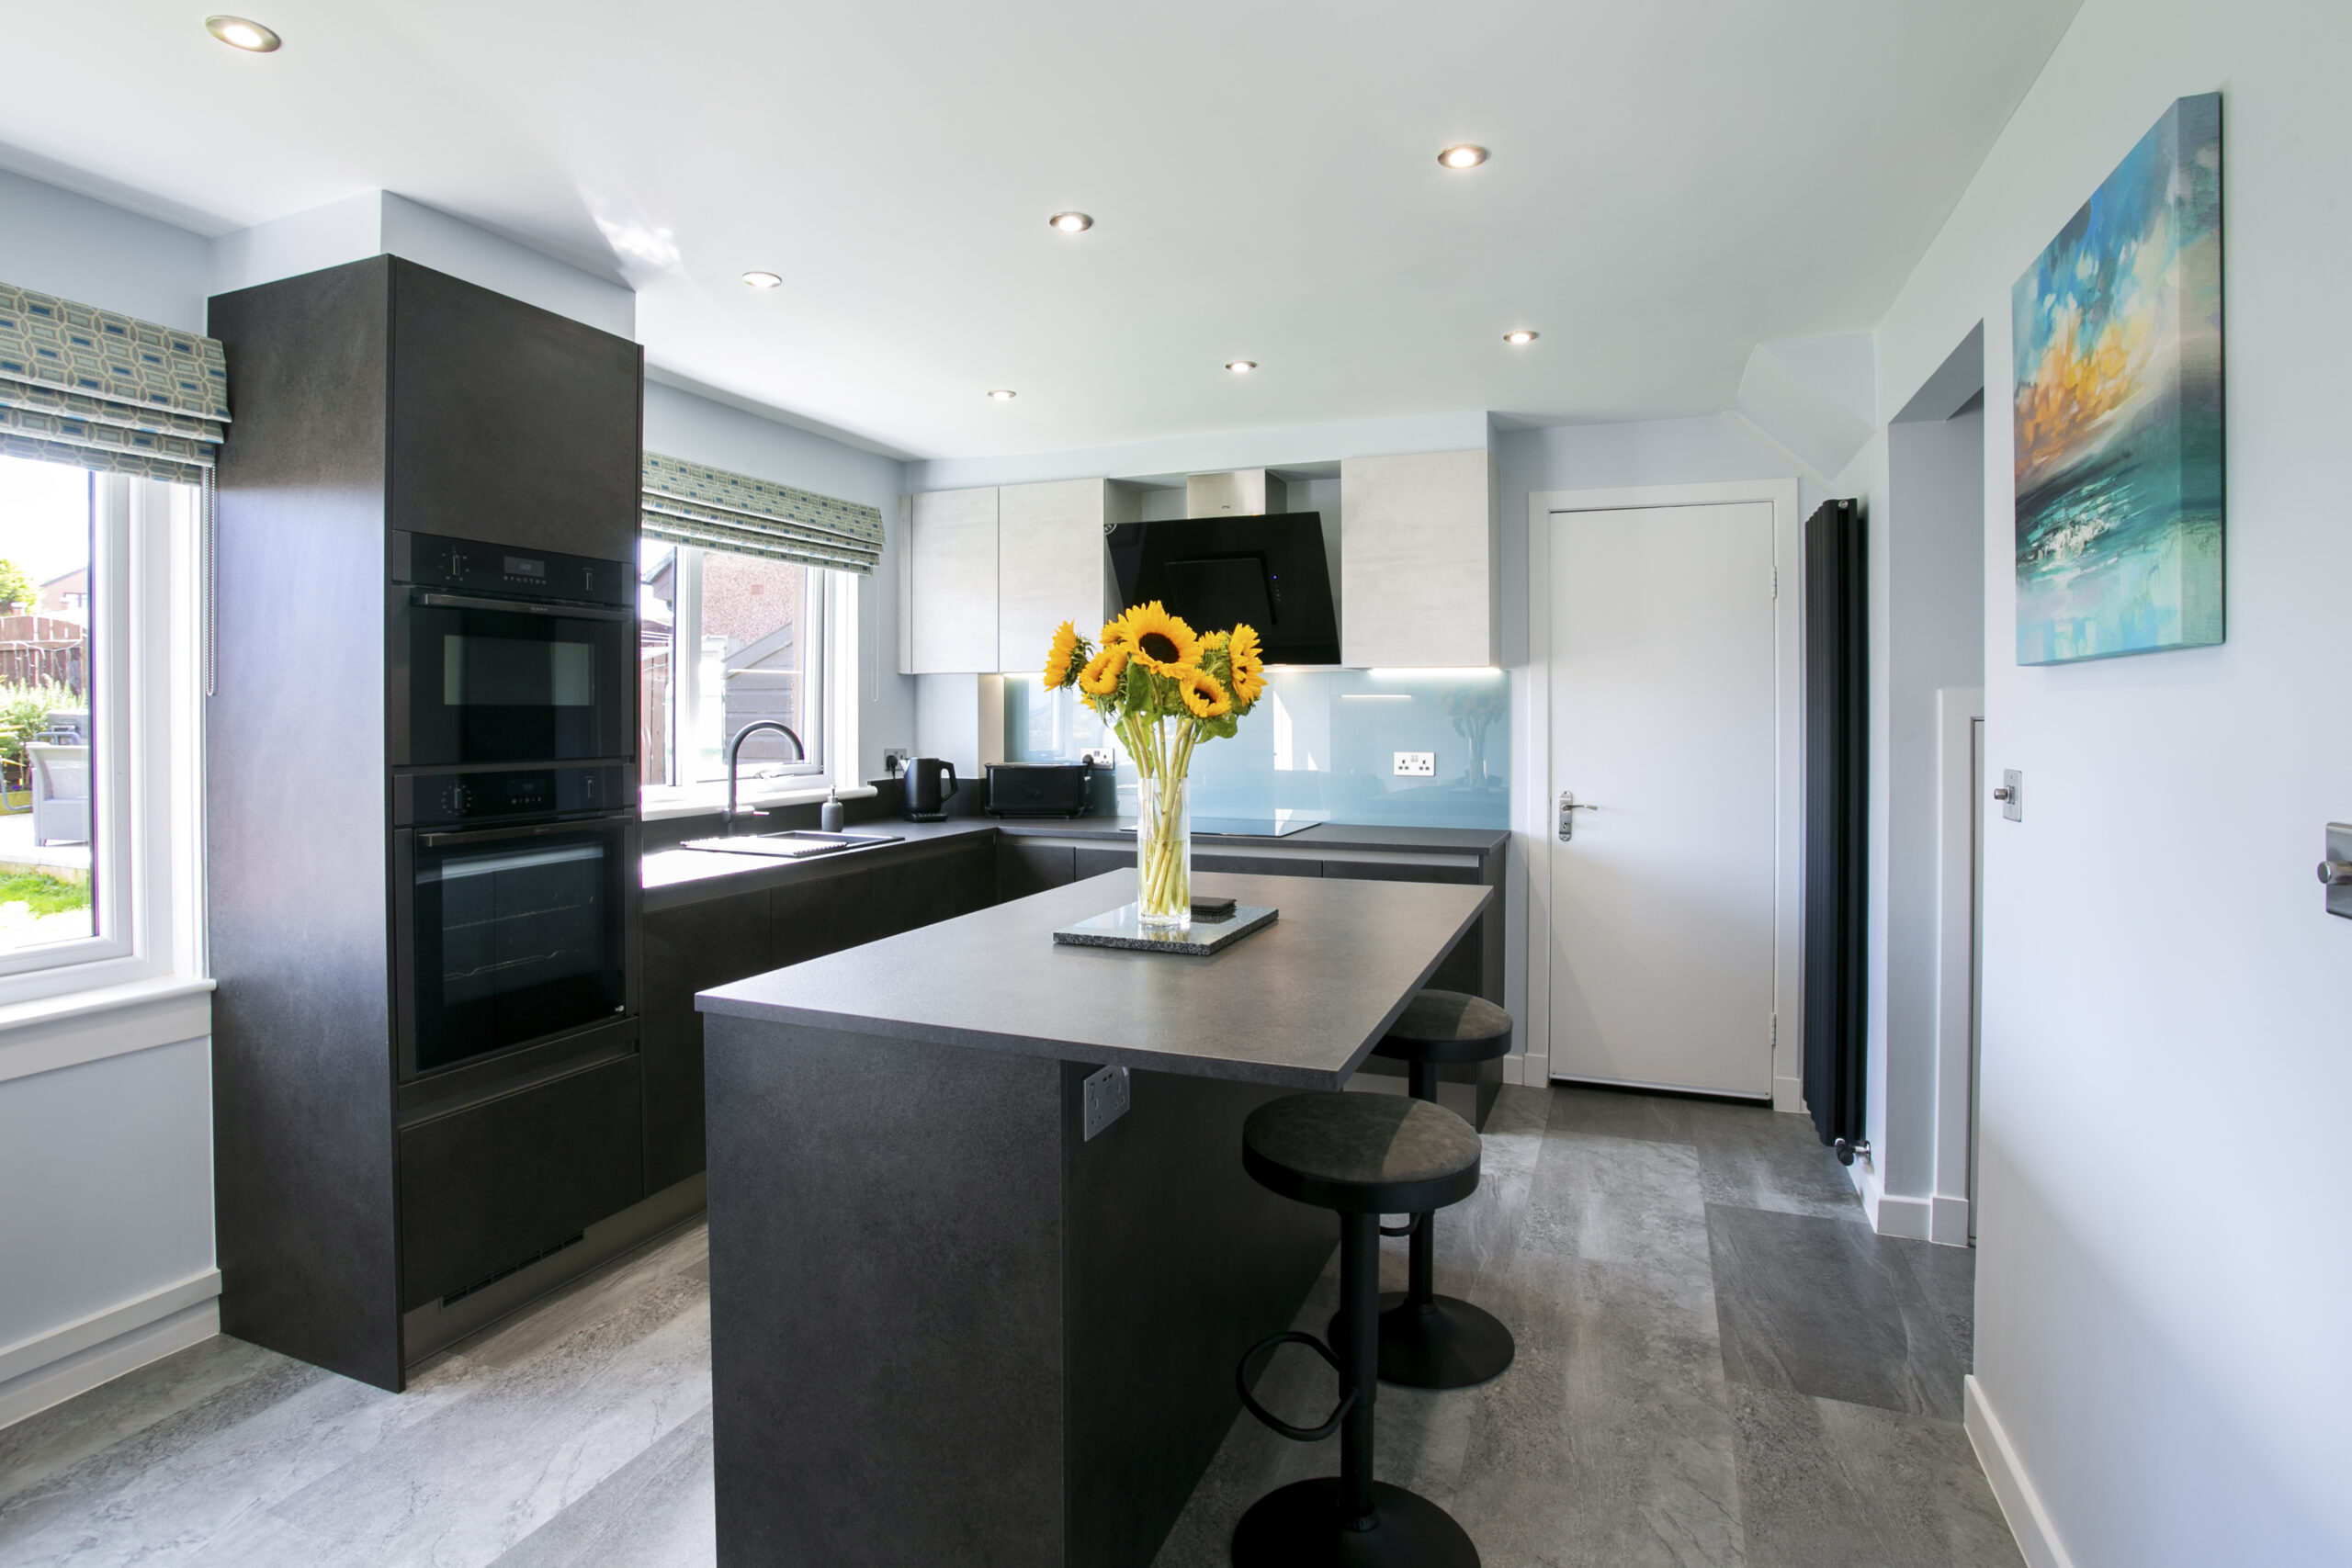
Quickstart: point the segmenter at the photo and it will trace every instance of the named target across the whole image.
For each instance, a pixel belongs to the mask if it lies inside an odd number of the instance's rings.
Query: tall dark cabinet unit
[[[669,1221],[646,1193],[635,1008],[432,1074],[402,1066],[402,874],[428,839],[405,824],[427,782],[397,766],[393,634],[412,535],[474,541],[537,554],[633,562],[638,531],[642,356],[634,344],[394,257],[379,257],[212,299],[209,330],[226,344],[239,419],[220,456],[215,567],[216,686],[208,706],[208,801],[218,1242],[226,1332],[394,1391],[408,1364],[486,1317]],[[633,821],[610,840],[628,874],[607,878],[603,914],[634,953],[639,920]],[[634,624],[625,592],[606,600],[632,671],[619,745],[634,757]],[[604,769],[602,799],[619,787],[634,802],[634,766]]]

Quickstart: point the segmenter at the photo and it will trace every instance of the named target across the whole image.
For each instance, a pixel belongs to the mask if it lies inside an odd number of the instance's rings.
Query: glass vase
[[[1188,931],[1191,923],[1189,812],[1187,779],[1144,776],[1139,782],[1138,818],[1136,827],[1139,921],[1144,930],[1177,933]]]

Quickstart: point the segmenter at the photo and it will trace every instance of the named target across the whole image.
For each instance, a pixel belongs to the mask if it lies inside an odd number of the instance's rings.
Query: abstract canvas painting
[[[2017,655],[2020,665],[2050,664],[2221,643],[2223,639],[2223,423],[2222,319],[2221,95],[2211,94],[2177,100],[2064,227],[2013,289]]]

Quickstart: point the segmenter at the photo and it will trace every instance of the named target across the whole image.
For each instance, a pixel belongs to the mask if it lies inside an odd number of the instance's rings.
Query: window
[[[96,755],[90,655],[91,616],[88,609],[96,476],[72,467],[0,458],[0,956],[89,938],[98,931],[93,899],[92,784]]]
[[[807,749],[802,757],[784,736],[765,730],[744,741],[741,773],[747,779],[808,775],[811,782],[823,773],[823,610],[827,573],[775,559],[649,540],[640,545],[640,781],[650,790],[723,782],[726,741],[751,723],[769,719],[790,728]]]
[[[194,488],[0,457],[0,1002],[200,966],[193,860],[202,771],[195,739],[200,694],[194,595],[198,495]]]

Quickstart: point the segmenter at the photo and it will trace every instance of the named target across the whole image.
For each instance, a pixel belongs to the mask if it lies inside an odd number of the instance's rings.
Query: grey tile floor
[[[2011,1568],[2021,1563],[1958,1423],[1961,1378],[1969,1365],[1973,1259],[1967,1252],[1873,1236],[1844,1177],[1802,1120],[1735,1106],[1557,1088],[1506,1090],[1488,1128],[1482,1190],[1439,1222],[1440,1288],[1480,1300],[1515,1329],[1520,1359],[1500,1380],[1448,1394],[1382,1390],[1379,1473],[1436,1499],[1464,1522],[1490,1568],[1745,1565],[1748,1568]],[[685,1568],[712,1562],[707,1238],[699,1224],[673,1234],[431,1362],[404,1396],[390,1396],[225,1337],[184,1351],[0,1433],[0,1565],[202,1564],[238,1568]],[[1222,1566],[1233,1520],[1272,1484],[1336,1469],[1335,1445],[1296,1446],[1240,1421],[1159,1555],[1159,1568]],[[1304,1352],[1283,1352],[1262,1387],[1269,1403],[1299,1415],[1329,1404],[1329,1373]],[[1337,1300],[1328,1277],[1299,1321],[1317,1332]],[[1384,1262],[1402,1286],[1402,1243]]]

